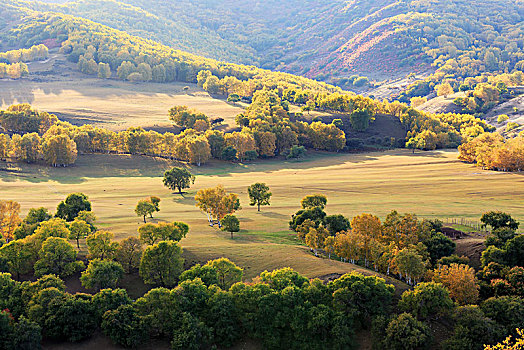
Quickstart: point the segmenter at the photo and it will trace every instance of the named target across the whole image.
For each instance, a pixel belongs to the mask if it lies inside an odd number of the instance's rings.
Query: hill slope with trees
[[[260,66],[321,79],[347,87],[353,87],[355,75],[379,79],[403,76],[412,72],[433,72],[438,69],[443,74],[464,77],[477,75],[482,72],[501,72],[523,68],[523,31],[520,25],[524,9],[523,1],[497,0],[480,0],[473,3],[463,0],[429,1],[391,0],[370,1],[360,0],[351,1],[331,0],[321,2],[292,0],[283,2],[271,0],[262,2],[230,0],[181,1],[111,0],[91,0],[69,1],[63,5],[18,1],[14,4],[38,10],[59,12],[87,18],[126,32],[207,57]]]

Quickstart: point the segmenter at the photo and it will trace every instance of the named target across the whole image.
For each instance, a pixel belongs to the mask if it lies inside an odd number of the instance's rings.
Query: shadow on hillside
[[[39,164],[28,164],[21,162],[8,163],[0,161],[0,179],[6,182],[23,181],[34,183],[53,181],[63,184],[81,184],[88,178],[102,178],[113,177],[122,178],[135,177],[142,178],[146,177],[153,178],[161,184],[161,178],[164,171],[174,166],[187,167],[187,164],[167,159],[142,156],[107,154],[89,154],[79,156],[75,165],[70,167],[51,167]],[[413,154],[406,150],[402,151],[398,151],[355,154],[320,152],[311,152],[306,158],[296,161],[287,160],[283,158],[261,159],[251,163],[241,164],[214,160],[200,167],[191,167],[191,172],[197,176],[207,176],[228,177],[234,174],[255,172],[264,173],[269,173],[282,170],[298,170],[329,167],[345,164],[360,164],[374,161],[383,156],[400,156],[417,158],[417,165],[421,158],[427,158],[429,163],[433,159],[445,159],[446,155],[441,152],[417,152]],[[178,195],[172,199],[177,203],[193,205],[193,193],[187,193],[182,196]],[[262,215],[270,215],[263,212]]]

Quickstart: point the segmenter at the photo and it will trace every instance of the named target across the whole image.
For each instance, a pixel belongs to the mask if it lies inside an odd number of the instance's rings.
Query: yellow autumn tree
[[[20,204],[14,201],[8,200],[0,200],[0,234],[7,242],[11,241],[14,237],[14,232],[21,222],[21,220],[19,216],[20,212]]]
[[[444,265],[433,271],[433,279],[435,282],[442,283],[450,292],[450,296],[461,305],[474,304],[477,300],[479,296],[479,287],[476,280],[475,271],[473,268],[466,265],[456,264],[448,265]]]
[[[226,214],[231,214],[240,209],[240,202],[237,194],[231,193],[227,193],[222,185],[219,185],[213,188],[202,189],[198,191],[195,197],[196,202],[196,206],[208,216],[208,220],[212,226],[216,223],[221,227],[220,221]]]

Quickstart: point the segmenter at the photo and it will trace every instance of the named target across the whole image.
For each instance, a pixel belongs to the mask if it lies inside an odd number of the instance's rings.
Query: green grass
[[[234,164],[215,162],[191,170],[198,175],[195,184],[184,196],[174,194],[162,185],[161,174],[177,162],[138,156],[96,155],[80,156],[76,166],[69,168],[53,168],[22,164],[14,165],[20,170],[13,172],[0,171],[1,198],[20,201],[24,215],[32,207],[44,206],[54,211],[57,204],[72,192],[82,192],[88,194],[98,219],[99,227],[113,231],[118,240],[135,234],[143,221],[133,213],[137,201],[151,195],[158,195],[162,200],[159,211],[152,222],[181,220],[190,224],[190,233],[181,242],[188,265],[224,256],[229,258],[245,269],[245,278],[249,279],[266,270],[289,266],[309,277],[316,277],[332,273],[343,273],[354,270],[369,274],[374,272],[353,265],[331,260],[316,258],[289,233],[288,224],[291,215],[299,209],[301,198],[308,194],[322,193],[328,196],[327,214],[341,213],[350,218],[363,212],[376,214],[383,219],[391,210],[417,213],[420,217],[444,219],[451,216],[477,220],[486,210],[501,210],[511,213],[517,220],[524,221],[524,178],[522,174],[502,173],[481,170],[456,160],[456,152],[418,152],[413,155],[409,151],[399,150],[380,153],[354,154],[336,154],[314,153],[304,160],[297,162],[274,159],[248,164]],[[236,213],[241,221],[241,231],[231,239],[230,234],[208,226],[206,218],[195,206],[193,197],[198,189],[214,186],[221,184],[228,190],[239,194],[242,209]],[[261,212],[248,204],[247,186],[255,182],[266,182],[273,194],[270,206],[263,207]],[[400,287],[405,288],[403,284],[395,282]]]

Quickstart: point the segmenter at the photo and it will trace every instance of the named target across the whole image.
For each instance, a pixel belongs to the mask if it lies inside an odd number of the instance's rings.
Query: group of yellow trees
[[[353,218],[349,223],[340,215],[324,216],[323,209],[327,201],[326,197],[321,195],[306,196],[302,201],[303,209],[295,214],[290,225],[297,233],[298,237],[317,254],[322,250],[330,259],[333,254],[345,261],[363,266],[388,275],[394,275],[412,286],[424,280],[432,280],[445,285],[450,291],[451,296],[462,305],[475,302],[479,295],[474,269],[462,264],[462,259],[453,254],[456,245],[439,231],[443,224],[439,221],[420,220],[413,214],[400,215],[396,210],[388,214],[383,223],[376,215],[364,213]],[[295,228],[291,223],[298,223],[297,219],[303,222]],[[451,260],[445,262],[444,257]]]
[[[475,164],[480,167],[486,169],[504,171],[524,171],[524,132],[515,137],[506,139],[497,133],[485,133],[459,146],[459,159],[466,162]]]
[[[46,46],[42,44],[35,45],[28,49],[13,50],[0,53],[0,79],[7,78],[14,79],[18,79],[28,74],[29,73],[28,68],[25,62],[30,62],[38,60],[45,60],[48,56],[48,50]]]
[[[330,151],[338,151],[345,146],[345,133],[332,125],[319,122],[310,124],[303,122],[293,123],[284,118],[271,125],[260,118],[256,123],[236,132],[225,133],[221,131],[208,129],[210,125],[206,116],[201,128],[194,125],[195,129],[189,128],[178,134],[167,132],[163,134],[153,131],[146,131],[139,127],[120,132],[115,132],[89,125],[78,127],[65,122],[61,122],[53,115],[32,110],[30,105],[17,105],[9,107],[6,111],[0,111],[0,126],[10,133],[14,133],[12,137],[7,134],[0,134],[0,160],[10,157],[29,162],[36,162],[43,157],[49,165],[68,165],[74,163],[77,153],[125,153],[163,157],[181,160],[200,165],[212,158],[228,160],[252,160],[259,156],[270,157],[287,152],[292,147],[299,144],[299,140],[308,146]],[[193,113],[183,108],[177,108],[187,114]]]

